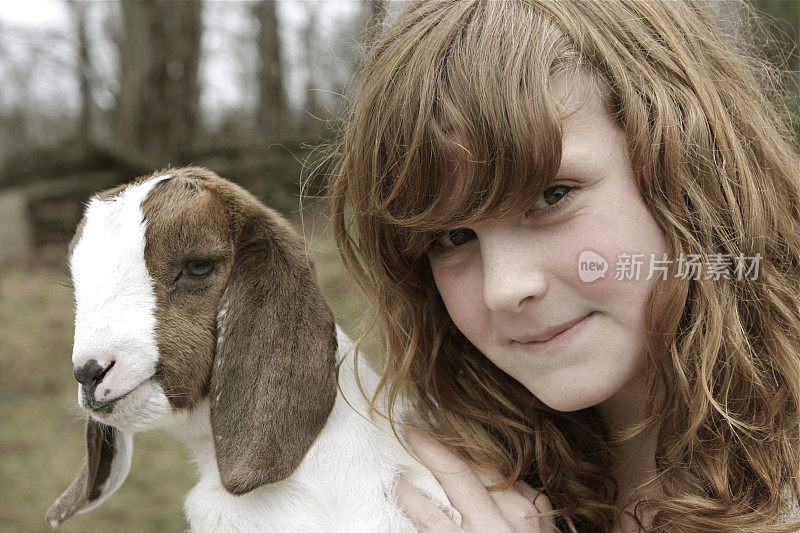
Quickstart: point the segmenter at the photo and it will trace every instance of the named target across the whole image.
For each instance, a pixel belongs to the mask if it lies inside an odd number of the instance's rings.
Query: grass
[[[33,532],[50,530],[44,519],[46,509],[72,481],[81,466],[84,455],[84,418],[77,408],[76,397],[77,387],[72,375],[71,352],[73,329],[73,302],[66,275],[55,268],[41,267],[26,268],[17,266],[0,269],[0,532]],[[194,469],[178,442],[160,431],[136,435],[131,473],[121,488],[97,509],[68,520],[57,530],[65,532],[137,532],[142,531],[177,532],[187,530],[182,510],[183,497],[195,483]],[[361,308],[352,283],[345,277],[327,224],[320,218],[305,217],[302,231],[315,255],[318,277],[341,326],[352,335]]]

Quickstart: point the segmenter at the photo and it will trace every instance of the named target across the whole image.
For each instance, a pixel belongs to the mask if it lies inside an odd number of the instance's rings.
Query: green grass
[[[44,517],[47,508],[71,482],[82,464],[84,453],[84,417],[78,412],[76,400],[77,385],[72,376],[71,353],[73,326],[73,303],[66,276],[57,269],[44,267],[33,268],[7,267],[0,270],[0,532],[50,531]],[[137,435],[134,440],[135,450],[130,475],[122,487],[99,508],[66,521],[58,530],[66,532],[136,532],[143,531],[174,532],[187,530],[182,510],[183,497],[195,483],[194,469],[178,442],[160,431]],[[340,324],[352,335],[361,308],[352,283],[344,276],[329,229],[322,219],[306,217],[303,231],[315,255],[318,276]]]

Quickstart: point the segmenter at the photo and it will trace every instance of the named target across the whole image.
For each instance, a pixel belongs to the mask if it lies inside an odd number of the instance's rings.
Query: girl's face
[[[435,282],[450,316],[462,333],[488,358],[554,410],[571,411],[602,404],[608,400],[624,398],[641,380],[645,363],[644,314],[646,299],[658,270],[649,281],[651,253],[659,261],[667,248],[664,234],[650,214],[642,198],[627,156],[624,133],[608,119],[597,96],[586,96],[581,106],[563,120],[562,162],[558,174],[541,198],[531,199],[531,209],[524,217],[509,221],[484,220],[468,228],[445,231],[427,253]],[[639,275],[634,270],[616,280],[617,267],[626,261],[619,254],[634,256],[628,263],[641,262]],[[603,259],[608,263],[604,276],[589,282],[602,267]],[[584,264],[579,272],[579,258]]]

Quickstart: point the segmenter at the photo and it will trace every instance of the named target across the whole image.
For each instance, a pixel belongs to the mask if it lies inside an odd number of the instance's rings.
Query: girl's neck
[[[655,455],[658,437],[658,429],[650,429],[622,442],[616,442],[612,444],[613,459],[610,468],[618,487],[617,505],[624,505],[625,500],[632,495],[634,489],[650,479],[656,473]],[[646,393],[646,382],[642,375],[612,397],[596,407],[596,411],[611,434],[623,429],[640,420],[644,413],[643,406]],[[616,524],[613,533],[639,532],[636,522],[629,517],[624,515],[620,523]],[[655,486],[652,491],[648,491],[648,495],[655,496],[660,492]],[[624,511],[632,512],[634,503],[625,507]],[[642,524],[647,526],[649,521],[644,515]]]

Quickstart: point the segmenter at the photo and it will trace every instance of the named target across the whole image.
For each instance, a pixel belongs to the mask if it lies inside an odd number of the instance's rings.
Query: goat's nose
[[[105,364],[105,366],[101,365],[96,359],[91,359],[82,366],[75,366],[73,370],[73,374],[76,380],[85,387],[90,388],[100,382],[111,368],[114,366],[114,360]]]

